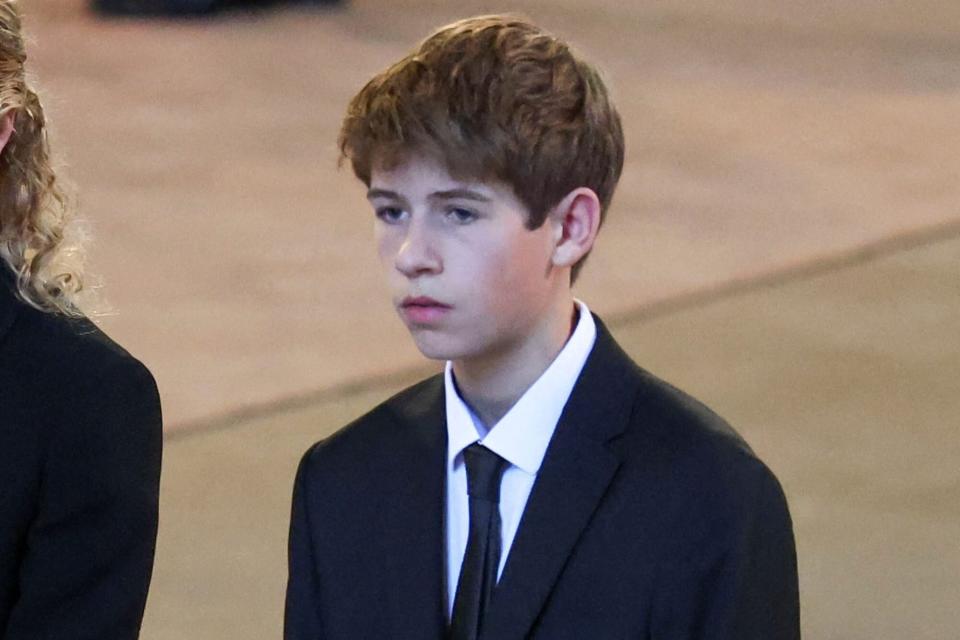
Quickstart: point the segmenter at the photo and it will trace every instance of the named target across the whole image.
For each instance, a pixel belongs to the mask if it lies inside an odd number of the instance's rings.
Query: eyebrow
[[[432,199],[445,200],[456,199],[471,200],[481,202],[491,202],[491,198],[471,189],[459,188],[434,192],[428,196]],[[394,191],[376,188],[368,189],[367,196],[368,200],[380,198],[399,200],[405,200],[400,194]]]
[[[481,202],[491,202],[490,198],[476,191],[463,188],[434,192],[430,197],[434,199],[458,199],[471,200]]]
[[[372,188],[367,191],[367,199],[384,198],[397,200],[401,200],[402,198],[398,193],[390,190]]]

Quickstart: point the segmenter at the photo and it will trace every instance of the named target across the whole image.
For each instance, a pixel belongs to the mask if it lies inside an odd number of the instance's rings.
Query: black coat
[[[703,405],[636,366],[598,320],[598,338],[555,430],[482,628],[481,640],[647,639],[654,640],[796,640],[800,633],[795,547],[788,507],[778,481],[731,428]],[[299,468],[293,497],[285,632],[287,640],[441,639],[445,631],[444,506],[446,439],[443,379],[438,375],[407,389],[308,451]]]
[[[85,319],[75,320],[35,310],[15,298],[7,268],[0,262],[0,518],[0,640],[131,640],[138,637],[153,563],[157,526],[159,480],[162,444],[160,407],[155,382],[146,368]]]

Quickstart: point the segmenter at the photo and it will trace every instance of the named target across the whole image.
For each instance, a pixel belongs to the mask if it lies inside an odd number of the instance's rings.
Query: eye
[[[402,221],[405,213],[402,209],[395,207],[379,207],[375,209],[375,214],[377,218],[387,224],[396,224]]]
[[[476,213],[468,209],[457,207],[447,210],[447,217],[457,224],[467,224],[474,221],[479,217]]]

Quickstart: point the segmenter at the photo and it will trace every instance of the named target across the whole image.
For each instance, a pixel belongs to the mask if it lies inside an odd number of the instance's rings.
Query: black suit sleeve
[[[127,356],[69,383],[71,388],[49,389],[49,400],[57,410],[40,471],[41,498],[27,535],[18,583],[18,596],[8,620],[3,640],[69,639],[74,640],[133,640],[138,637],[153,565],[157,527],[159,482],[162,442],[160,404],[154,380],[144,366]]]
[[[312,545],[312,534],[308,508],[309,482],[308,478],[309,460],[312,448],[300,462],[295,481],[289,536],[288,556],[289,570],[285,609],[284,640],[322,640],[323,636],[319,611],[318,583]]]
[[[738,506],[714,521],[719,526],[703,526],[702,536],[687,556],[676,563],[670,563],[659,581],[661,586],[654,612],[651,637],[655,640],[800,640],[796,554],[791,520],[784,495],[776,478],[760,463],[755,461],[757,472],[741,485],[742,498],[734,501]]]

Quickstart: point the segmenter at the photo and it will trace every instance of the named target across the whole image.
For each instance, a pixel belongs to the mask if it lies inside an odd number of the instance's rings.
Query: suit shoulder
[[[640,370],[641,380],[634,399],[628,428],[619,439],[610,444],[620,452],[622,461],[621,486],[631,496],[655,495],[656,510],[671,538],[670,544],[681,556],[705,544],[724,544],[751,526],[771,527],[779,531],[789,530],[791,526],[785,495],[777,477],[727,422],[701,402],[647,372]]]
[[[328,437],[315,443],[304,455],[301,465],[305,473],[322,466],[325,470],[353,468],[359,461],[382,455],[389,455],[418,429],[426,424],[443,420],[442,408],[443,396],[443,378],[438,374],[404,389],[349,423]]]
[[[701,401],[640,367],[637,367],[641,382],[633,411],[649,419],[655,417],[655,423],[669,429],[669,434],[679,441],[697,445],[699,441],[716,443],[752,456],[754,452],[739,433],[722,417]]]
[[[139,422],[159,430],[159,396],[154,378],[146,367],[86,318],[72,318],[40,311],[21,304],[14,321],[0,346],[4,367],[0,374],[8,383],[10,407],[40,424],[59,425],[58,431],[68,427],[100,433],[130,429],[130,422]],[[47,402],[37,403],[37,397],[47,397]]]
[[[752,488],[758,483],[779,487],[776,477],[737,431],[723,418],[700,401],[669,383],[638,367],[640,383],[632,411],[631,426],[632,438],[628,436],[629,445],[653,449],[661,463],[671,468],[671,477],[684,479],[677,484],[698,491],[734,495]]]
[[[8,337],[8,348],[16,353],[13,361],[25,363],[34,362],[57,362],[60,369],[71,376],[86,375],[121,375],[152,379],[145,366],[114,341],[86,317],[71,317],[39,311],[22,303]]]

